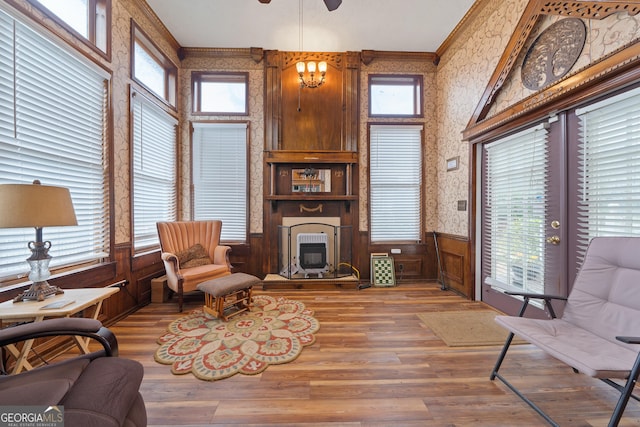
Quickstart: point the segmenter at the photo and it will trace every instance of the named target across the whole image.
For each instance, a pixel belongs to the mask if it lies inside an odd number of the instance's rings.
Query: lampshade
[[[42,185],[35,182],[31,184],[0,184],[0,228],[42,227],[78,225],[69,189],[62,187]]]

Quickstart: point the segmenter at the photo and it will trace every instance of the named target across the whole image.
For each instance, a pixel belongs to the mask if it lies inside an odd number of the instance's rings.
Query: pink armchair
[[[219,245],[222,224],[220,220],[199,221],[157,222],[157,228],[162,252],[161,256],[165,267],[168,287],[174,292],[178,294],[178,309],[182,311],[184,293],[193,291],[197,289],[197,285],[205,281],[231,274],[232,267],[229,260],[230,246]]]

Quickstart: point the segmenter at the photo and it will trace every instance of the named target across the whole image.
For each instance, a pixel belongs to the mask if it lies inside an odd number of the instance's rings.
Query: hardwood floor
[[[438,284],[402,284],[393,288],[371,288],[360,290],[282,290],[256,291],[301,301],[314,312],[321,325],[315,344],[305,348],[299,358],[289,364],[272,366],[261,374],[254,376],[237,375],[217,382],[200,381],[191,375],[173,376],[168,366],[155,363],[156,338],[162,334],[169,323],[180,316],[175,303],[152,304],[112,326],[120,344],[120,356],[138,360],[144,365],[145,375],[141,390],[146,404],[150,426],[211,426],[234,425],[275,426],[544,426],[544,420],[498,381],[490,381],[489,376],[501,346],[449,348],[415,316],[421,312],[485,308],[482,303],[466,300],[449,291],[441,291]],[[574,373],[568,368],[529,344],[513,346],[500,371],[562,426],[606,426],[618,394],[602,382]],[[631,400],[621,426],[640,426],[640,403]],[[185,312],[202,304],[202,294],[186,298]]]

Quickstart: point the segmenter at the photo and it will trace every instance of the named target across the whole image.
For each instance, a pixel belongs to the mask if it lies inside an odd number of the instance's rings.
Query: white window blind
[[[177,217],[177,120],[139,93],[134,93],[132,97],[133,121],[133,235],[133,246],[136,253],[155,249],[159,247],[159,239],[157,233],[156,223],[160,221],[175,221]]]
[[[523,290],[538,293],[544,293],[545,237],[547,178],[546,172],[548,161],[547,132],[542,124],[501,139],[485,146],[483,194],[483,226],[482,251],[485,282],[498,288]]]
[[[243,242],[247,240],[247,127],[247,123],[193,123],[193,159],[194,219],[198,220],[209,219],[217,219],[222,220],[221,240]]]
[[[102,259],[109,256],[109,232],[107,167],[105,152],[108,74],[64,45],[55,44],[56,37],[43,37],[41,28],[33,29],[0,5],[0,183],[30,183],[37,179],[46,185],[69,187],[79,226],[43,228],[43,238],[52,242],[50,267],[70,266]],[[35,229],[1,229],[0,234],[0,277],[20,277],[29,270],[25,260],[30,254],[26,243],[35,239]]]
[[[414,125],[371,125],[370,131],[370,237],[372,242],[398,241],[409,241],[416,242],[421,240],[421,222],[422,162],[422,126]]]
[[[591,238],[599,236],[623,236],[640,235],[640,89],[636,89],[577,110],[580,125],[578,195],[578,256],[581,260]]]

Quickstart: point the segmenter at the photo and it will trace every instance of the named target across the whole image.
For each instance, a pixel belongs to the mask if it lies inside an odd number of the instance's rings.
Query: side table
[[[99,316],[103,301],[119,291],[119,288],[97,288],[65,289],[63,294],[47,298],[43,301],[23,301],[19,302],[7,301],[0,303],[0,325],[9,322],[13,323],[22,322],[40,322],[46,318],[63,317],[69,317],[86,309],[92,309],[91,313],[85,316],[95,319]],[[12,373],[16,374],[24,370],[34,369],[27,359],[34,340],[27,340],[20,349],[14,345],[5,346],[7,350],[17,359]],[[83,353],[89,353],[88,340],[81,337],[75,337],[75,342]],[[55,307],[57,302],[61,307]]]

